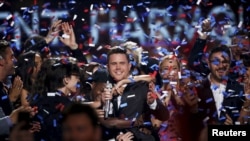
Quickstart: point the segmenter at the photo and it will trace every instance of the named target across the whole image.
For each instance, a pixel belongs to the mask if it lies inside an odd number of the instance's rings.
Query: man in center
[[[167,120],[169,116],[169,113],[166,107],[161,103],[159,99],[154,98],[153,94],[149,91],[148,82],[142,81],[137,82],[133,80],[130,69],[131,69],[131,64],[129,61],[129,56],[124,48],[117,46],[114,47],[112,47],[108,54],[107,65],[108,73],[109,71],[110,80],[114,85],[118,82],[124,79],[130,79],[132,83],[129,83],[123,86],[124,89],[122,94],[113,95],[112,103],[113,105],[113,116],[120,119],[120,120],[124,120],[131,121],[131,124],[129,128],[125,128],[125,132],[131,132],[135,135],[133,140],[153,141],[158,140],[158,134],[154,132],[151,123],[150,118],[150,114],[156,117],[160,120]],[[134,120],[136,123],[142,117],[144,125],[143,123],[139,127],[137,123],[135,125]],[[148,124],[149,126],[144,127]]]

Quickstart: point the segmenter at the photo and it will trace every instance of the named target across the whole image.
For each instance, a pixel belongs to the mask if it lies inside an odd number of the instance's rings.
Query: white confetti
[[[77,17],[76,13],[73,18],[74,21]]]
[[[225,29],[233,27],[230,25],[224,25],[224,27]]]
[[[67,34],[63,34],[62,36],[63,38],[67,38],[67,39],[71,37]]]
[[[90,43],[89,46],[91,47],[95,47],[95,44]]]
[[[242,27],[243,21],[240,21],[238,25],[238,28],[241,28]]]
[[[10,25],[11,27],[15,25],[13,24],[16,22],[12,21]]]
[[[202,0],[198,0],[196,4],[199,5],[201,1]]]
[[[95,50],[99,51],[104,47],[100,46]]]
[[[181,73],[182,72],[178,71],[178,78],[181,79],[182,77],[181,78]]]
[[[7,19],[5,20],[8,20],[12,18],[12,14],[11,14],[5,18]]]
[[[90,9],[91,12],[93,9],[93,4],[91,4]]]

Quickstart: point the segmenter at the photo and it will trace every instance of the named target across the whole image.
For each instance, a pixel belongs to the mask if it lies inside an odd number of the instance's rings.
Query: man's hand
[[[116,138],[117,141],[133,141],[133,139],[134,137],[132,132],[126,132],[124,135],[123,133],[118,135]]]
[[[112,91],[106,88],[104,88],[104,90],[101,95],[102,95],[102,99],[101,97],[103,103],[105,103],[105,101],[110,100],[113,98],[112,93]]]

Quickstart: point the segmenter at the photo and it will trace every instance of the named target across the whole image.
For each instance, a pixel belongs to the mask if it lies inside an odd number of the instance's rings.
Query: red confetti
[[[158,97],[155,93],[150,93],[150,96],[154,98],[155,99],[159,98]]]
[[[133,18],[127,18],[127,22],[131,23],[135,20]]]
[[[152,72],[154,73],[149,73],[152,78],[155,78],[157,73],[157,71]]]
[[[182,13],[182,15],[181,13],[179,17],[182,18],[186,18],[186,14]]]
[[[88,9],[84,9],[83,12],[86,13],[90,11]]]

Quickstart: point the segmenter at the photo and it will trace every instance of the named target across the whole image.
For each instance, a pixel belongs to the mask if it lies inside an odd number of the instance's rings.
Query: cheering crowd
[[[190,54],[186,57],[180,53],[176,53],[175,50],[160,51],[160,57],[153,57],[135,42],[127,41],[118,45],[108,47],[106,64],[88,61],[78,46],[73,27],[69,23],[58,20],[53,23],[46,37],[38,35],[32,36],[24,42],[22,52],[16,57],[9,41],[0,39],[0,96],[0,140],[21,141],[128,141],[206,141],[208,125],[241,125],[250,123],[250,55],[249,32],[239,31],[232,38],[231,46],[221,45],[215,46],[208,50],[206,48],[207,40],[212,29],[209,19],[205,19],[202,23],[202,30],[198,35],[194,45],[191,49]],[[59,55],[52,54],[49,45],[55,38],[59,38],[60,42],[67,48],[67,52]],[[60,37],[58,32],[64,32]]]

